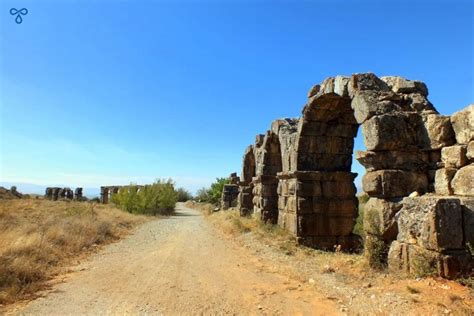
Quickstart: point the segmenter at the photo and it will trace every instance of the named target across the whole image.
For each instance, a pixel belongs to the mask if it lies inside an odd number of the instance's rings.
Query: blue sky
[[[328,76],[371,71],[379,75],[398,75],[427,82],[430,92],[429,98],[442,114],[450,114],[473,102],[473,6],[471,1],[178,1],[34,1],[0,1],[0,103],[1,109],[0,144],[1,158],[0,181],[92,187],[109,184],[147,183],[156,178],[171,177],[180,185],[193,191],[233,171],[240,172],[242,154],[247,145],[253,143],[255,135],[268,129],[272,120],[283,117],[298,117],[305,102],[308,89]],[[9,12],[11,7],[26,7],[30,11],[19,26]],[[364,149],[359,136],[355,149]],[[354,170],[362,175],[363,169],[354,163]]]

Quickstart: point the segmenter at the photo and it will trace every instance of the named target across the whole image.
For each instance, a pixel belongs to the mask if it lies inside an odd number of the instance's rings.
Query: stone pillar
[[[266,223],[276,224],[278,221],[278,193],[277,195],[278,180],[275,175],[259,175],[254,177],[252,182],[253,184],[253,200],[254,210],[253,212],[255,217]]]
[[[246,148],[243,159],[242,170],[239,189],[238,202],[238,208],[241,216],[247,216],[253,213],[253,188],[252,179],[255,175],[256,171],[256,165],[254,151],[254,147],[255,146],[251,145]]]
[[[74,199],[78,201],[81,201],[83,197],[83,188],[79,187],[78,186],[75,190],[74,195]]]
[[[73,192],[70,188],[66,188],[64,189],[65,191],[65,198],[71,200],[73,199],[74,195],[73,196]]]
[[[101,188],[101,197],[100,197],[102,205],[103,204],[108,204],[109,200],[109,187],[103,186]]]
[[[223,190],[221,200],[221,206],[223,210],[225,210],[235,205],[239,191],[239,186],[236,184],[225,184]]]
[[[54,187],[53,189],[52,187],[52,199],[53,201],[57,201],[59,199],[59,195],[61,188]]]
[[[254,216],[264,222],[276,224],[278,219],[278,197],[277,190],[278,180],[276,174],[282,170],[282,166],[280,146],[278,135],[269,129],[262,139],[261,135],[257,136],[257,140],[255,146],[256,176],[252,179],[253,189],[253,200]]]
[[[44,198],[48,200],[52,200],[53,192],[53,188],[49,187],[48,186],[45,190],[45,193]]]

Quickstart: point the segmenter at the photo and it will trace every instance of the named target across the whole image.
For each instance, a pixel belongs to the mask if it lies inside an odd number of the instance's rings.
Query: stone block
[[[453,191],[451,185],[451,181],[454,176],[456,173],[457,169],[451,168],[444,168],[436,170],[435,177],[435,192],[440,195],[449,195],[453,194]]]
[[[334,251],[336,246],[338,245],[338,237],[336,236],[298,236],[297,239],[298,244],[313,248],[331,251]]]
[[[388,113],[400,111],[401,110],[400,106],[396,103],[389,100],[380,100],[380,92],[376,91],[368,90],[364,90],[357,92],[351,102],[351,106],[354,111],[354,116],[357,122],[357,123],[361,124],[372,117],[376,115],[380,115]]]
[[[393,241],[390,246],[387,259],[388,263],[388,269],[391,274],[396,275],[403,276],[407,276],[409,273],[408,245],[404,243],[401,243],[397,241]]]
[[[450,117],[437,114],[430,113],[430,114],[421,114],[422,122],[418,137],[421,143],[422,149],[427,150],[431,150],[440,149],[444,147],[453,145],[455,142],[454,132],[451,124]]]
[[[367,150],[371,151],[394,150],[401,150],[410,151],[417,147],[417,133],[419,122],[421,121],[418,114],[401,112],[379,115],[378,115],[371,118],[363,123],[362,126],[364,140]]]
[[[343,236],[351,234],[356,220],[352,217],[337,217],[327,216],[324,214],[307,214],[303,215],[298,215],[298,236]]]
[[[420,246],[416,245],[407,245],[408,249],[408,265],[409,275],[413,277],[422,277],[434,275],[442,275],[442,256],[439,252],[430,250]]]
[[[317,214],[323,214],[327,216],[334,217],[340,216],[343,217],[351,217],[356,218],[358,214],[358,201],[356,197],[350,198],[327,199],[321,198],[316,198],[316,197],[312,199],[312,203],[311,208],[302,209],[298,209],[298,214],[308,213]]]
[[[419,151],[412,151],[408,152],[404,151],[383,151],[379,152],[371,151],[356,151],[355,158],[369,171],[391,169],[405,170],[410,171],[422,171],[427,169],[430,163],[430,156],[428,153]]]
[[[471,253],[467,250],[460,250],[456,251],[448,251],[441,256],[441,270],[439,275],[445,278],[454,279],[463,276],[472,276],[473,271],[474,267],[474,261]]]
[[[463,222],[464,242],[467,247],[474,248],[474,198],[470,197],[462,197],[460,199],[463,215]]]
[[[470,141],[467,147],[466,152],[466,157],[472,162],[474,159],[474,141]]]
[[[334,78],[334,93],[337,94],[342,97],[348,97],[348,85],[351,77],[337,76]]]
[[[302,197],[309,196],[313,197],[314,196],[318,197],[323,195],[322,194],[321,181],[296,181],[296,183],[295,194]]]
[[[452,180],[451,183],[452,188],[455,195],[470,196],[474,196],[474,162],[458,170]]]
[[[404,104],[409,106],[410,109],[419,112],[430,112],[436,114],[438,113],[432,104],[426,97],[419,93],[411,93],[409,94],[404,94],[401,99]]]
[[[380,170],[368,172],[363,176],[362,183],[363,189],[368,195],[372,197],[391,198],[408,196],[411,193],[415,191],[419,193],[423,193],[427,191],[428,187],[428,181],[427,174],[423,173],[399,170]]]
[[[450,168],[460,168],[466,165],[468,161],[466,155],[466,146],[458,145],[453,145],[455,146],[451,146],[442,148],[441,153],[441,159],[444,164],[445,167]]]
[[[410,80],[396,76],[386,76],[379,78],[383,81],[388,85],[393,92],[398,93],[402,93],[406,94],[413,93],[418,93],[426,97],[428,94],[428,89],[425,83],[421,82],[422,81]]]
[[[347,181],[343,182],[339,181],[325,181],[321,183],[322,191],[322,196],[326,198],[346,198],[355,196],[357,190],[354,183],[351,181]]]
[[[451,120],[452,126],[454,130],[457,143],[462,144],[467,144],[474,139],[474,103],[465,108],[455,113],[451,116]]]
[[[347,138],[351,138],[356,137],[358,129],[358,124],[350,124],[327,122],[312,121],[302,120],[300,124],[300,136],[334,136]]]
[[[297,233],[297,216],[295,213],[279,212],[278,217],[278,225],[282,228],[294,235],[298,234]]]
[[[320,171],[344,171],[342,170],[350,171],[352,162],[352,154],[325,154],[327,153],[317,154],[299,151],[297,158],[297,170]]]
[[[308,92],[307,97],[310,98],[316,95],[320,90],[321,86],[318,84],[314,85]]]
[[[364,207],[364,231],[385,241],[391,241],[395,239],[398,233],[398,228],[395,216],[397,212],[401,209],[402,205],[401,201],[398,200],[392,201],[376,198],[370,198]]]
[[[406,198],[403,201],[403,206],[398,215],[398,232],[397,241],[409,244],[417,244],[427,249],[437,251],[441,251],[445,249],[462,249],[463,246],[462,211],[459,199],[453,198],[444,198],[425,196],[424,197]]]
[[[319,154],[352,154],[354,142],[354,138],[349,138],[330,136],[313,136],[309,137],[305,136],[301,136],[299,140],[298,147],[298,152],[304,152],[312,154],[314,153]]]
[[[348,92],[350,96],[354,96],[357,91],[366,90],[384,91],[386,92],[390,90],[389,86],[383,81],[374,74],[372,73],[364,73],[360,74],[356,74],[352,75],[348,85]]]

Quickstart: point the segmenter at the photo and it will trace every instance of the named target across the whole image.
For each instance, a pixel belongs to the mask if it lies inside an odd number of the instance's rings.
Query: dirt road
[[[250,314],[338,314],[337,306],[322,293],[318,293],[309,287],[282,275],[270,272],[252,254],[229,241],[221,238],[198,211],[190,209],[178,204],[176,216],[149,222],[140,227],[135,233],[121,241],[107,247],[76,268],[74,273],[63,283],[56,285],[53,291],[44,297],[35,300],[13,314],[59,315],[72,314],[162,314],[221,314],[225,313]]]

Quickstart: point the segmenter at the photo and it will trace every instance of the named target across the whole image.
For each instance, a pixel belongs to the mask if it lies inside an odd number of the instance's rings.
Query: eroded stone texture
[[[464,109],[455,113],[451,116],[451,120],[452,126],[454,130],[457,143],[462,144],[467,144],[474,139],[474,103]]]
[[[424,83],[420,81],[413,80],[409,80],[401,77],[395,76],[387,76],[379,78],[383,81],[396,93],[402,93],[407,94],[414,93],[418,93],[426,97],[428,94],[428,89]]]
[[[402,204],[400,200],[395,200],[391,201],[384,199],[374,198],[370,198],[364,207],[364,231],[367,233],[386,241],[391,241],[395,239],[398,233],[398,228],[395,216],[400,210],[402,208]]]
[[[239,192],[239,186],[236,184],[225,184],[223,190],[221,200],[221,206],[223,210],[225,210],[233,206],[235,206]]]
[[[392,169],[411,171],[423,171],[427,169],[430,164],[430,154],[426,152],[422,152],[417,150],[418,151],[381,151],[377,152],[373,151],[356,151],[355,158],[369,171]]]
[[[419,136],[421,144],[419,145],[423,146],[423,149],[430,150],[440,149],[447,146],[453,145],[455,142],[455,138],[451,123],[449,116],[444,116],[436,114],[431,113],[429,114],[422,114],[422,123]]]
[[[435,192],[440,195],[449,195],[453,194],[452,186],[451,185],[451,181],[456,173],[457,169],[451,168],[444,168],[436,170],[435,177]]]
[[[446,249],[462,249],[463,240],[462,223],[462,211],[459,199],[451,198],[441,198],[425,196],[427,197],[405,198],[403,202],[403,207],[398,217],[398,225],[399,233],[397,239],[400,242],[411,244],[417,244],[431,250],[438,251]]]
[[[455,195],[470,196],[474,196],[474,164],[470,164],[458,170],[452,180],[451,183],[452,188]]]
[[[470,141],[467,147],[466,152],[466,156],[469,160],[469,161],[473,162],[474,160],[474,141]]]
[[[441,159],[444,164],[445,167],[452,168],[460,168],[467,164],[466,150],[466,146],[460,145],[453,145],[455,146],[451,146],[442,148],[441,155]]]
[[[369,196],[374,197],[387,198],[404,197],[415,191],[419,193],[423,193],[427,191],[428,187],[428,178],[426,173],[397,170],[378,170],[376,171],[367,172],[363,177],[362,181],[363,189]]]
[[[420,126],[419,119],[419,115],[415,113],[405,112],[398,112],[396,113],[384,114],[373,117],[362,124],[363,137],[367,150],[377,151],[386,150],[399,150],[416,149],[417,145],[417,131]]]

